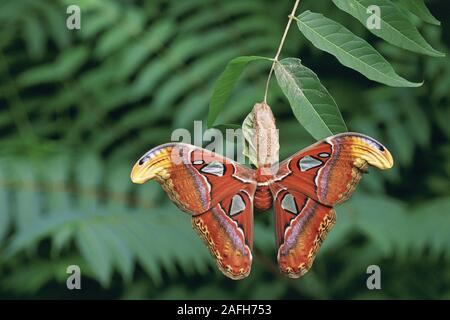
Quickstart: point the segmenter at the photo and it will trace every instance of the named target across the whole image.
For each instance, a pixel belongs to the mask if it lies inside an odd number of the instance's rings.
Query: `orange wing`
[[[348,199],[355,189],[363,173],[365,173],[369,165],[382,169],[390,169],[393,165],[393,159],[389,151],[382,145],[374,139],[358,133],[344,133],[329,137],[322,141],[316,143],[285,160],[280,164],[278,172],[272,182],[282,188],[299,192],[323,204],[330,206],[343,202]]]
[[[178,143],[171,143],[156,147],[145,154],[134,166],[131,175],[132,182],[143,183],[149,180],[154,179],[159,182],[170,198],[180,209],[192,215],[192,221],[193,227],[204,241],[215,258],[220,270],[227,276],[233,279],[241,279],[249,274],[252,261],[251,251],[253,242],[253,199],[256,187],[255,172],[235,162],[210,151],[186,144]]]
[[[301,151],[279,164],[278,173],[274,176],[270,186],[275,202],[276,235],[279,247],[278,258],[280,269],[291,277],[298,277],[306,273],[310,267],[319,248],[327,233],[335,223],[335,214],[333,206],[348,199],[355,189],[362,175],[369,165],[382,169],[392,168],[393,162],[392,156],[387,149],[374,139],[357,133],[345,133],[330,137],[311,146]]]
[[[253,226],[253,211],[252,198],[244,191],[240,191],[232,197],[229,197],[205,213],[192,218],[192,224],[194,228],[209,248],[212,254],[216,259],[218,267],[224,274],[232,279],[237,280],[246,277],[250,273],[252,260]]]
[[[307,272],[311,266],[318,251],[328,232],[334,224],[336,219],[335,213],[333,208],[325,206],[306,196],[300,193],[292,191],[280,190],[275,199],[275,209],[276,239],[279,247],[278,254],[278,260],[280,271],[292,278],[298,278]]]

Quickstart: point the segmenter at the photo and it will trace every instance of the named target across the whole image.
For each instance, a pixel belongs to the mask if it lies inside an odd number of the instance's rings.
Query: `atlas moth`
[[[141,184],[149,180],[156,180],[175,204],[183,211],[191,215],[193,227],[208,247],[220,270],[230,279],[242,279],[249,275],[252,263],[253,227],[253,210],[265,211],[274,206],[275,235],[278,252],[277,257],[280,271],[292,278],[298,278],[309,270],[322,243],[336,221],[335,206],[347,200],[354,191],[368,165],[387,170],[393,166],[393,159],[389,151],[375,139],[359,133],[347,132],[328,137],[296,153],[282,162],[278,162],[279,141],[274,118],[269,105],[257,102],[244,123],[250,124],[254,129],[254,134],[246,137],[250,147],[256,150],[256,168],[252,169],[211,151],[193,145],[181,143],[169,143],[158,146],[145,153],[135,164],[130,176],[134,183]]]

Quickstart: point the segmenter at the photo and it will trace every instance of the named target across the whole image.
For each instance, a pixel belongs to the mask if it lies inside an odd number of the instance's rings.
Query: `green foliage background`
[[[429,298],[450,299],[450,95],[450,59],[421,56],[396,48],[374,37],[356,20],[336,9],[330,1],[302,1],[299,12],[310,9],[342,23],[376,47],[406,79],[425,83],[421,88],[391,88],[368,81],[359,74],[342,66],[331,56],[314,48],[292,27],[282,57],[298,57],[317,73],[340,107],[349,129],[367,134],[383,142],[391,151],[397,163],[393,169],[383,173],[372,170],[349,201],[338,208],[338,221],[308,274],[297,280],[286,279],[277,272],[272,214],[255,214],[255,257],[250,278],[237,282],[225,278],[217,269],[207,250],[191,229],[190,218],[171,204],[156,183],[133,186],[129,178],[130,169],[139,156],[154,146],[169,141],[173,129],[183,127],[192,130],[193,120],[206,120],[213,83],[229,60],[242,54],[273,57],[292,5],[291,1],[239,0],[63,1],[6,0],[0,7],[0,298],[225,298],[316,299]],[[261,101],[269,66],[266,62],[249,65],[217,123],[241,123],[255,102]],[[280,131],[281,159],[314,142],[294,118],[288,103],[273,79],[269,97]],[[450,45],[446,1],[428,1],[430,9],[443,24],[440,28],[415,20],[421,31],[436,49],[447,52]],[[77,263],[82,269],[82,291],[66,290],[66,267]],[[81,31],[70,31],[65,27],[66,9],[72,3],[82,7]],[[382,273],[382,290],[369,291],[366,287],[366,267],[373,264],[380,265]]]

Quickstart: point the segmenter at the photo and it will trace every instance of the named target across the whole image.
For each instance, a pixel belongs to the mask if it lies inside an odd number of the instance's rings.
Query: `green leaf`
[[[61,254],[62,250],[66,248],[70,242],[73,236],[74,230],[69,226],[67,227],[62,227],[58,230],[52,235],[52,246],[51,251],[52,257],[56,257]]]
[[[441,25],[441,22],[434,17],[426,6],[423,0],[399,0],[399,4],[403,7],[407,9],[415,15],[424,21],[431,24],[437,25]]]
[[[113,53],[117,50],[124,47],[128,42],[131,38],[135,36],[141,32],[143,27],[143,15],[141,11],[130,10],[125,13],[124,19],[118,27],[112,28],[105,32],[98,41],[94,53],[95,56],[102,59]]]
[[[60,49],[67,48],[71,41],[71,37],[70,33],[71,31],[66,28],[61,28],[60,26],[65,24],[65,17],[60,14],[60,10],[56,7],[46,2],[39,2],[40,10],[45,16],[48,23],[49,31],[53,39]]]
[[[91,38],[95,38],[100,32],[109,27],[115,26],[115,22],[119,19],[120,11],[119,5],[111,4],[106,6],[96,12],[95,19],[85,19],[83,22],[83,26],[80,31],[80,35],[83,40],[86,40]]]
[[[399,9],[395,4],[387,0],[333,0],[334,4],[340,9],[348,13],[360,21],[370,32],[396,46],[415,52],[439,58],[446,55],[432,48],[422,36],[417,29]],[[380,28],[369,27],[368,24],[373,13],[367,9],[374,5],[380,7]]]
[[[112,226],[98,225],[96,229],[99,237],[108,244],[108,248],[111,255],[111,259],[115,264],[123,277],[127,281],[131,281],[134,269],[134,265],[133,256],[131,250],[127,246],[126,242],[121,237],[121,233],[117,229]]]
[[[398,159],[399,164],[407,166],[410,165],[413,160],[414,145],[410,135],[408,132],[406,127],[401,125],[398,121],[393,121],[389,125],[387,129],[387,134],[390,139],[391,143],[393,157]]]
[[[224,106],[240,76],[248,63],[257,60],[272,60],[266,57],[254,56],[242,56],[233,59],[228,63],[225,69],[216,82],[210,102],[209,108],[208,121],[208,127],[213,126],[214,122]]]
[[[405,205],[401,202],[396,200],[379,196],[359,194],[352,199],[346,207],[349,213],[351,212],[355,213],[353,219],[358,229],[371,239],[384,254],[392,254],[394,244],[398,244],[400,242],[395,240],[406,241],[400,237],[402,230],[397,227],[406,221]]]
[[[242,123],[242,133],[244,137],[244,147],[242,152],[250,161],[252,163],[258,168],[258,156],[257,158],[258,151],[256,150],[256,146],[254,142],[255,138],[255,125],[252,112],[247,115]]]
[[[11,224],[11,219],[9,207],[10,205],[8,194],[8,190],[3,182],[0,186],[0,244],[6,236]],[[0,181],[7,181],[5,173],[6,169],[1,162],[0,164]]]
[[[165,19],[161,21],[156,22],[149,31],[144,34],[133,44],[121,51],[120,56],[122,63],[121,67],[117,71],[116,79],[123,79],[129,76],[139,68],[144,61],[146,61],[151,54],[160,49],[171,35],[175,27],[174,21]]]
[[[48,236],[52,234],[55,230],[59,228],[63,228],[65,224],[73,223],[81,219],[83,216],[78,216],[71,213],[66,213],[68,214],[54,216],[50,219],[41,219],[37,222],[31,225],[27,228],[20,231],[16,233],[10,242],[3,254],[3,257],[8,258],[12,257],[20,251],[24,250]]]
[[[249,113],[242,123],[242,130],[245,141],[243,151],[244,156],[248,158],[253,165],[258,166],[257,151],[257,147],[254,143],[254,138],[255,130],[253,114]]]
[[[301,60],[294,58],[288,58],[280,61],[275,67],[275,74],[279,85],[289,101],[296,118],[315,139],[319,140],[334,134],[347,131],[347,128],[336,103],[325,87],[321,83],[317,76],[313,71],[301,64]]]
[[[44,29],[38,18],[32,16],[25,19],[23,27],[23,33],[24,41],[27,46],[27,50],[30,56],[34,59],[39,59],[43,57],[45,53],[46,47],[46,34]]]
[[[409,104],[405,103],[401,105],[403,110],[403,113],[405,117],[405,124],[412,138],[416,141],[419,146],[426,148],[429,144],[431,134],[431,130],[429,122],[427,120],[427,116],[425,112],[416,103],[414,99],[408,99]]]
[[[393,68],[379,52],[363,39],[355,35],[345,27],[334,21],[327,18],[320,14],[309,11],[306,11],[297,17],[297,24],[300,30],[303,34],[314,46],[335,56],[340,63],[361,73],[369,79],[391,86],[398,87],[417,87],[423,84],[411,82],[397,75]]]
[[[72,76],[85,62],[89,56],[89,49],[83,46],[62,52],[55,62],[28,69],[21,74],[18,78],[19,83],[24,86],[31,86],[39,84],[62,81]]]
[[[113,253],[109,249],[109,243],[102,239],[101,234],[99,232],[99,228],[94,225],[90,225],[84,224],[77,232],[76,239],[77,245],[82,255],[102,285],[106,287],[109,283],[113,269],[112,271],[111,255]]]

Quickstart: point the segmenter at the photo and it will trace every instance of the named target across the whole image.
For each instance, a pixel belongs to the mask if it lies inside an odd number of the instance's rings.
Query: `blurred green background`
[[[255,214],[255,255],[251,275],[243,281],[230,281],[218,271],[208,251],[191,228],[190,218],[170,203],[158,184],[133,185],[129,178],[131,166],[148,149],[169,141],[172,130],[178,128],[192,129],[194,120],[206,120],[209,100],[214,82],[229,60],[239,55],[274,55],[294,1],[246,0],[51,1],[3,0],[0,5],[0,298],[92,298],[175,299],[179,298],[296,299],[450,298],[450,57],[434,58],[416,55],[394,47],[374,37],[356,20],[340,11],[329,1],[302,0],[298,13],[310,8],[340,22],[375,46],[393,65],[399,74],[414,82],[424,80],[423,87],[407,89],[386,87],[367,80],[359,74],[340,65],[335,58],[312,47],[293,25],[281,57],[300,57],[305,65],[314,70],[336,100],[350,130],[367,134],[383,142],[391,151],[396,162],[392,170],[384,172],[372,170],[349,201],[338,208],[337,222],[308,274],[296,281],[281,276],[277,268],[272,213]],[[262,100],[269,64],[255,62],[245,72],[218,122],[240,124],[255,102]],[[273,79],[269,97],[281,135],[281,159],[314,142],[294,118],[288,103]],[[416,19],[422,33],[437,50],[448,52],[450,41],[448,23],[450,12],[443,1],[427,1],[431,10],[444,25],[440,27],[424,24]],[[69,291],[66,287],[66,267],[73,264],[81,266],[82,290]],[[66,29],[66,7],[77,3],[81,8],[81,31]],[[368,290],[366,268],[374,264],[381,267],[381,290]]]

